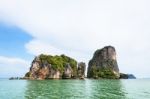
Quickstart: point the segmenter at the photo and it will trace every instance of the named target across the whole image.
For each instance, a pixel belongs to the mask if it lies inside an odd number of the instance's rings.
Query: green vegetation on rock
[[[30,77],[30,72],[27,72],[25,75],[25,77]]]
[[[112,70],[107,68],[105,69],[99,69],[95,66],[92,66],[89,73],[90,73],[89,76],[90,74],[89,78],[104,78],[113,79],[117,78],[113,71]]]
[[[58,70],[62,72],[64,71],[64,68],[66,64],[69,64],[71,67],[73,71],[73,74],[76,75],[77,65],[77,61],[74,59],[67,56],[63,54],[59,56],[57,55],[54,56],[41,54],[39,57],[42,63],[47,62],[52,65],[52,68],[56,70]]]

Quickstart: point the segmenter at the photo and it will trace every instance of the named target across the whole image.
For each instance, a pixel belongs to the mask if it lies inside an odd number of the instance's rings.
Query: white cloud
[[[0,56],[0,69],[1,67],[0,72],[0,77],[13,77],[18,76],[19,77],[23,77],[26,72],[30,70],[29,69],[30,63],[28,61],[18,58],[10,57]]]
[[[28,53],[36,55],[42,54],[40,53],[47,54],[48,53],[53,55],[60,54],[61,54],[62,51],[54,47],[49,44],[46,43],[48,42],[43,42],[39,40],[33,40],[31,41],[25,45],[25,46],[28,51]]]
[[[97,48],[101,48],[106,45],[111,45],[115,46],[118,54],[118,61],[121,71],[128,72],[132,72],[140,77],[150,76],[149,72],[150,68],[148,65],[150,65],[149,60],[150,53],[149,53],[148,49],[150,49],[149,41],[150,33],[149,35],[150,29],[149,30],[150,22],[150,15],[149,8],[150,0],[112,0],[74,0],[76,1],[70,0],[71,1],[65,0],[47,0],[43,1],[39,0],[20,0],[22,1],[15,0],[11,1],[5,0],[0,0],[0,21],[17,26],[26,31],[35,39],[26,44],[26,48],[28,52],[35,55],[36,54],[42,53],[59,54],[64,53],[72,56],[76,58],[80,61],[81,60],[87,61],[91,58],[93,53]]]
[[[59,55],[64,54],[65,52],[65,54],[70,56],[71,57],[76,58],[80,61],[88,61],[86,60],[85,60],[85,56],[88,56],[84,54],[86,53],[84,51],[83,53],[80,51],[73,50],[69,49],[71,50],[67,49],[57,48],[54,47],[50,44],[49,43],[38,40],[33,40],[31,41],[25,45],[25,46],[28,51],[28,53],[35,55],[38,55],[42,53],[44,54]]]

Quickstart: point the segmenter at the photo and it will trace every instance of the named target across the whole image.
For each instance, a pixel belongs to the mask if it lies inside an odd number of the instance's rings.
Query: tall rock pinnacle
[[[116,57],[116,52],[114,47],[112,46],[105,46],[104,48],[96,50],[96,52],[95,52],[93,57],[89,62],[87,77],[90,78],[107,78],[114,79],[118,79],[120,76],[119,70]]]

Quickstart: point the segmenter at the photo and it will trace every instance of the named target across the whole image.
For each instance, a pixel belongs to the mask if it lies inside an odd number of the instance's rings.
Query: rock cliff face
[[[80,62],[79,64],[78,62],[78,77],[81,79],[83,79],[85,76],[86,64],[84,62]]]
[[[35,57],[35,59],[33,61],[31,65],[30,70],[25,76],[25,77],[29,77],[31,79],[45,79],[56,78],[60,78],[61,74],[59,70],[56,70],[52,68],[52,65],[47,62],[48,61],[42,62],[39,57]]]
[[[64,69],[63,76],[61,77],[68,79],[66,78],[71,78],[73,75],[73,71],[70,65],[71,64],[66,64]]]
[[[59,55],[55,55],[57,56],[45,55],[42,54],[34,58],[34,60],[32,62],[29,72],[26,73],[24,78],[27,79],[57,79],[61,78],[66,79],[75,78],[79,78],[84,79],[85,75],[85,70],[86,66],[84,62],[82,62],[78,63],[78,68],[77,65],[77,61],[72,58],[69,57],[64,55],[58,56]]]
[[[43,55],[44,54],[40,55],[34,59],[31,65],[29,72],[25,74],[25,78],[30,79],[51,79],[68,78],[74,78],[78,75],[76,74],[77,72],[77,62],[73,59],[69,57],[64,55],[59,56],[55,55],[57,56]]]
[[[114,47],[110,46],[107,46],[101,49],[99,49],[95,52],[93,57],[89,62],[87,77],[90,78],[107,78],[114,79],[118,79],[120,76],[119,70],[116,57],[116,52]]]

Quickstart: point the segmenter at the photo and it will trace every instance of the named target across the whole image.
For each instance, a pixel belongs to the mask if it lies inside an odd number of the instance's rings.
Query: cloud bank
[[[150,69],[149,64],[150,53],[148,50],[150,47],[149,41],[150,33],[149,35],[150,29],[149,30],[150,22],[150,15],[149,8],[150,1],[148,0],[101,0],[54,0],[43,0],[45,1],[37,0],[20,0],[22,1],[15,0],[11,1],[7,0],[0,0],[0,21],[13,26],[16,26],[24,30],[32,36],[33,40],[27,43],[25,47],[30,54],[37,55],[41,53],[56,54],[61,54],[63,53],[75,58],[79,61],[87,61],[91,58],[93,53],[96,49],[101,48],[106,45],[112,45],[116,47],[117,53],[118,63],[121,71],[128,73],[133,73],[139,77],[150,77]]]
[[[28,61],[18,58],[10,57],[0,56],[0,69],[1,67],[0,72],[0,77],[4,77],[2,78],[9,77],[16,77],[17,74],[17,77],[23,77],[25,73],[26,73],[29,68],[30,64]]]

